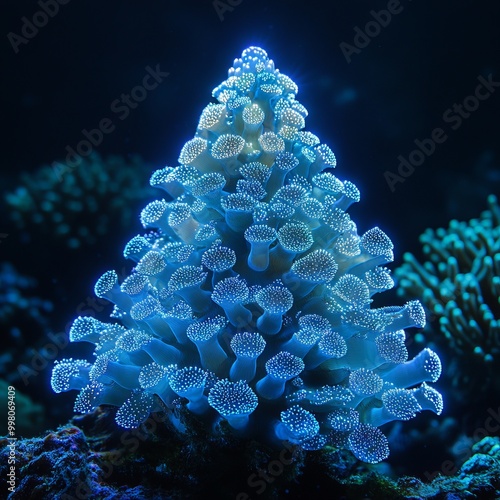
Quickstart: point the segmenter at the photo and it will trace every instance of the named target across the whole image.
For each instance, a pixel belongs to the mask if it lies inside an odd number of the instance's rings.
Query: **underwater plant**
[[[52,166],[43,165],[32,173],[23,173],[19,176],[20,184],[13,192],[5,193],[4,198],[9,210],[10,217],[19,230],[42,233],[63,242],[69,249],[77,249],[94,244],[114,227],[127,228],[133,217],[135,203],[146,200],[150,196],[151,188],[143,185],[146,179],[144,162],[138,157],[127,159],[117,156],[109,156],[104,160],[95,152],[80,161],[78,166],[71,169],[67,167],[62,175]]]
[[[435,341],[446,346],[452,353],[457,366],[452,372],[456,383],[463,387],[463,377],[456,377],[460,374],[467,378],[468,388],[477,391],[487,390],[490,384],[485,382],[484,370],[492,371],[497,370],[500,351],[500,208],[495,195],[489,195],[488,200],[489,210],[485,210],[479,217],[466,222],[452,220],[447,228],[427,229],[420,237],[425,261],[422,265],[412,253],[404,253],[404,263],[394,272],[399,281],[398,293],[402,296],[422,297],[423,302],[433,316],[438,319],[442,337]],[[496,374],[490,381],[499,379]],[[476,379],[477,383],[471,384],[471,379]],[[478,365],[482,368],[479,372]]]
[[[136,263],[132,273],[120,283],[116,271],[107,271],[95,284],[95,295],[113,302],[112,325],[90,317],[77,317],[69,332],[70,341],[96,344],[94,364],[82,359],[66,359],[55,363],[51,381],[54,392],[79,390],[74,411],[86,414],[102,404],[117,406],[116,423],[126,428],[138,427],[149,415],[157,397],[171,410],[181,397],[186,408],[209,426],[223,421],[237,434],[277,445],[284,440],[308,450],[318,450],[329,444],[349,449],[360,460],[374,464],[389,456],[388,440],[379,427],[394,420],[408,420],[424,409],[442,413],[442,396],[427,383],[436,381],[442,372],[438,355],[427,347],[409,361],[404,329],[425,325],[425,314],[419,301],[411,301],[402,306],[371,308],[372,295],[393,288],[393,279],[385,265],[393,260],[393,244],[378,226],[360,235],[346,210],[361,197],[355,185],[332,174],[337,161],[331,149],[312,133],[304,130],[307,111],[295,98],[298,85],[276,68],[263,49],[249,46],[230,68],[228,78],[212,92],[218,103],[210,103],[201,114],[195,136],[180,151],[178,167],[167,166],[153,173],[150,184],[162,190],[164,198],[148,203],[139,216],[147,234],[134,236],[124,248],[124,256]],[[171,412],[172,424],[182,427]]]

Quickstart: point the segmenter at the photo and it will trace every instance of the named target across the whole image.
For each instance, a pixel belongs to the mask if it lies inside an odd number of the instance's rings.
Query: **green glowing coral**
[[[500,208],[495,195],[489,195],[488,200],[489,210],[484,211],[479,218],[465,222],[451,221],[448,228],[427,229],[420,237],[426,262],[422,265],[411,253],[404,254],[404,263],[395,273],[400,282],[399,292],[409,296],[421,296],[425,305],[439,321],[440,330],[455,355],[473,357],[491,364],[499,359],[500,351]]]

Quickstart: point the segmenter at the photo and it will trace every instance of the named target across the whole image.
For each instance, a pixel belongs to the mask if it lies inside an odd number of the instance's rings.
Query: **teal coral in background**
[[[49,235],[58,239],[71,249],[85,248],[93,244],[100,238],[104,237],[113,228],[127,228],[133,219],[135,204],[145,200],[152,195],[152,190],[145,185],[150,170],[137,155],[127,159],[116,155],[102,158],[97,153],[93,153],[87,158],[82,158],[78,166],[71,169],[67,168],[61,172],[52,166],[42,166],[33,173],[22,173],[19,177],[20,185],[11,192],[5,194],[4,198],[11,218],[18,230],[24,231],[30,240],[36,240],[39,235]]]
[[[433,340],[449,352],[456,368],[449,373],[454,373],[455,383],[470,394],[491,390],[499,376],[500,338],[500,208],[494,194],[487,199],[489,208],[478,217],[467,222],[452,220],[447,228],[427,229],[420,237],[425,262],[421,264],[413,254],[405,253],[403,265],[394,272],[399,281],[398,294],[408,297],[421,297],[433,318],[439,321],[440,338],[434,336]]]
[[[409,361],[404,328],[425,326],[425,314],[419,301],[411,301],[402,306],[371,308],[372,296],[394,286],[387,264],[393,260],[393,244],[378,226],[360,235],[346,210],[361,197],[354,183],[335,177],[336,155],[314,134],[304,130],[307,111],[295,98],[298,88],[289,77],[279,72],[262,48],[250,47],[234,62],[227,79],[212,92],[218,103],[208,105],[202,112],[195,136],[182,147],[178,166],[161,168],[151,176],[151,185],[162,190],[164,198],[150,203],[141,211],[141,222],[148,233],[135,236],[125,247],[124,256],[136,263],[128,278],[109,270],[95,283],[95,294],[116,304],[111,317],[120,323],[107,324],[90,317],[77,317],[69,333],[71,342],[90,342],[96,346],[94,363],[72,358],[57,362],[52,373],[52,388],[57,392],[79,390],[74,411],[87,414],[103,403],[117,406],[116,423],[126,428],[137,428],[162,401],[175,427],[184,429],[175,412],[181,403],[208,426],[229,426],[235,434],[278,445],[283,439],[310,451],[330,445],[348,449],[361,461],[379,463],[389,455],[388,440],[378,427],[395,420],[407,421],[424,409],[440,414],[444,405],[440,393],[426,382],[436,382],[442,372],[439,356],[427,347]]]

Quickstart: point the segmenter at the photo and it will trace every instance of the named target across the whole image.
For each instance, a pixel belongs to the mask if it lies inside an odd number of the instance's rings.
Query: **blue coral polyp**
[[[438,356],[427,348],[413,360],[407,361],[404,327],[422,327],[425,321],[421,306],[415,300],[402,307],[371,308],[372,296],[393,286],[389,270],[383,266],[392,260],[392,242],[378,227],[359,235],[346,210],[360,198],[355,185],[332,174],[337,162],[332,150],[304,128],[307,111],[296,99],[296,83],[278,71],[263,49],[249,46],[229,70],[228,78],[212,92],[218,103],[208,105],[202,113],[195,135],[181,150],[178,165],[165,167],[152,174],[150,184],[160,189],[164,197],[149,204],[140,215],[146,234],[136,236],[125,246],[124,255],[135,263],[131,275],[120,282],[116,273],[109,271],[98,280],[96,294],[115,303],[112,317],[122,322],[108,325],[91,318],[77,318],[70,333],[70,341],[95,343],[97,358],[94,365],[78,359],[66,359],[55,365],[51,383],[55,391],[80,390],[74,410],[88,413],[100,404],[118,405],[117,424],[133,428],[146,419],[156,397],[164,401],[174,426],[179,429],[178,398],[214,432],[220,419],[227,421],[228,429],[277,445],[284,439],[309,450],[342,443],[361,460],[374,463],[388,457],[387,439],[378,427],[391,420],[407,420],[423,409],[441,413],[442,397],[425,382],[435,382],[442,371]]]

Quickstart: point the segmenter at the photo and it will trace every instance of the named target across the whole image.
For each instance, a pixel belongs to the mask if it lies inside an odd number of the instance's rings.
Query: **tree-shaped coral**
[[[101,404],[118,405],[117,422],[124,427],[136,427],[147,417],[157,396],[171,409],[180,395],[189,409],[208,424],[223,420],[238,434],[277,444],[285,439],[310,451],[332,443],[341,444],[365,462],[377,462],[388,457],[387,438],[377,427],[393,420],[407,420],[423,409],[442,412],[441,395],[425,383],[436,381],[442,372],[438,355],[426,348],[410,362],[404,343],[406,327],[423,327],[425,318],[421,304],[414,300],[400,307],[371,308],[372,296],[394,286],[386,264],[393,260],[392,241],[377,227],[360,235],[346,210],[360,198],[355,185],[332,174],[337,160],[329,147],[304,128],[307,111],[295,98],[298,88],[290,78],[278,71],[263,49],[251,46],[235,61],[227,79],[212,92],[218,103],[209,104],[202,112],[195,136],[180,150],[179,165],[158,170],[151,176],[151,185],[164,191],[164,198],[146,205],[140,219],[148,234],[131,239],[123,254],[137,263],[131,275],[119,284],[116,272],[108,272],[96,283],[95,292],[116,304],[112,316],[122,324],[106,324],[90,318],[77,318],[70,333],[70,340],[95,343],[97,357],[93,365],[81,360],[65,360],[55,365],[51,381],[55,391],[78,389],[76,411],[87,412]]]

